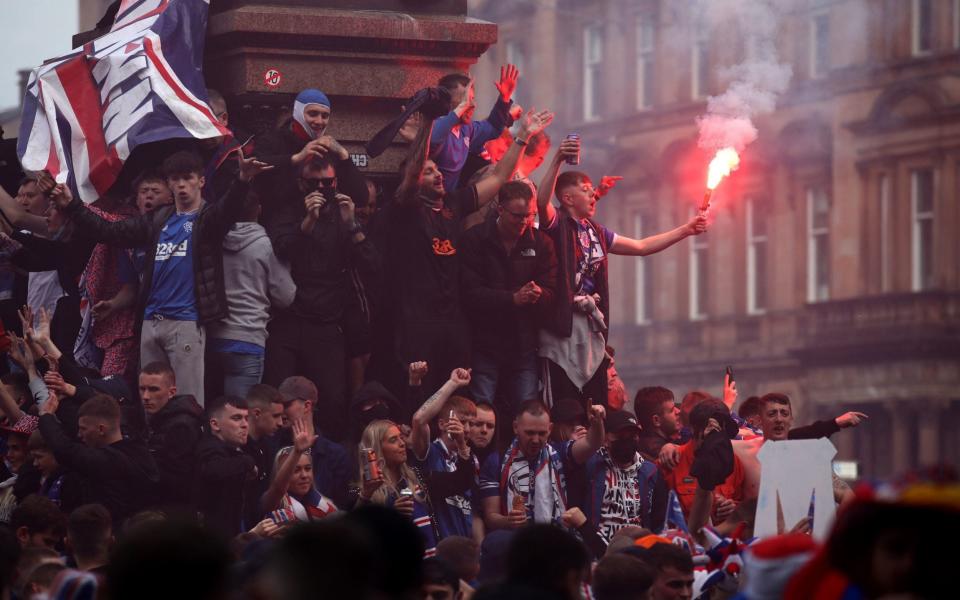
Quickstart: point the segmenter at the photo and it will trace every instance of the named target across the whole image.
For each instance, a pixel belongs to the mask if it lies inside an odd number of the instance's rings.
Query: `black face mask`
[[[366,410],[361,411],[360,416],[361,421],[364,427],[375,420],[384,420],[390,418],[390,409],[384,404],[379,402]]]
[[[621,464],[633,461],[639,448],[639,441],[631,437],[629,438],[619,438],[610,443],[609,448],[610,455],[614,462]]]

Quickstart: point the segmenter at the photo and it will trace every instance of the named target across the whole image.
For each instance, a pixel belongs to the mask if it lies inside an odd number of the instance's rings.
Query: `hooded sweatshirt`
[[[209,327],[210,339],[225,339],[265,346],[270,307],[285,308],[292,303],[296,293],[296,286],[287,267],[275,256],[272,245],[264,228],[256,222],[242,222],[234,224],[223,241],[224,281],[227,292],[228,316]]]
[[[158,468],[159,478],[155,494],[157,504],[164,507],[173,506],[187,506],[191,501],[191,489],[183,483],[192,481],[196,446],[201,438],[205,412],[191,395],[178,395],[170,399],[166,405],[149,419],[148,448]]]

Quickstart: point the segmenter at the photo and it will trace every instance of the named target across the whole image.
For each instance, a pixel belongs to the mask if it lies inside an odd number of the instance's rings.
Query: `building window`
[[[812,187],[807,189],[807,222],[808,226],[807,245],[807,297],[808,303],[829,300],[830,264],[830,242],[829,235],[830,201],[825,189],[818,187]]]
[[[933,0],[913,0],[912,5],[912,13],[911,17],[912,25],[912,54],[917,55],[927,54],[932,51],[933,45]]]
[[[689,288],[690,308],[689,315],[691,320],[703,320],[707,315],[709,283],[708,245],[707,236],[695,236],[691,238],[690,251]]]
[[[746,202],[747,244],[747,313],[752,314],[762,314],[767,307],[768,239],[768,206],[764,201],[751,198]]]
[[[653,306],[653,288],[652,273],[646,260],[642,257],[633,261],[635,272],[635,323],[639,325],[650,323]],[[645,227],[643,216],[637,213],[634,217],[634,238],[643,240]]]
[[[638,110],[643,110],[653,106],[654,100],[655,64],[655,24],[650,16],[640,16],[637,21],[636,34],[636,44],[637,48],[636,67],[637,71],[636,76],[637,87],[636,92],[636,106]]]
[[[878,238],[880,246],[880,276],[881,292],[888,292],[892,289],[891,264],[892,250],[890,246],[890,218],[891,210],[890,187],[890,177],[884,173],[879,179],[880,225],[880,229]]]
[[[515,65],[520,72],[521,76],[523,76],[525,68],[525,54],[523,46],[519,43],[511,40],[506,42],[506,63]]]
[[[934,212],[934,171],[930,169],[922,169],[911,172],[911,197],[913,230],[912,235],[912,290],[919,291],[933,288],[933,234]]]
[[[696,27],[696,37],[692,49],[691,74],[692,74],[691,91],[691,97],[694,99],[700,99],[706,96],[709,90],[709,69],[710,65],[709,56],[709,41],[708,30],[705,23],[701,21]]]
[[[584,120],[590,120],[597,119],[600,115],[602,75],[601,68],[603,57],[603,44],[602,27],[598,25],[590,25],[585,28],[583,37],[584,49],[584,74],[583,78],[584,84]]]
[[[820,77],[826,74],[830,68],[830,29],[829,14],[825,13],[814,16],[811,20],[810,70],[811,77]]]

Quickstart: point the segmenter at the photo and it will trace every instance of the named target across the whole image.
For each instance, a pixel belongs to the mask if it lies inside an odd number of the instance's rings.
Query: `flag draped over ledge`
[[[211,138],[229,134],[209,108],[202,66],[209,0],[123,0],[111,31],[67,55],[49,61],[33,70],[27,87],[17,149],[23,168],[28,171],[49,170],[59,182],[66,182],[84,202],[93,202],[111,188],[125,161],[139,144],[174,138]]]

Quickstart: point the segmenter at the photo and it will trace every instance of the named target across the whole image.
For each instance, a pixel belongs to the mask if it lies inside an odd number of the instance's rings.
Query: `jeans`
[[[208,377],[215,377],[222,382],[222,394],[228,396],[234,396],[245,398],[250,388],[261,382],[264,368],[264,355],[244,354],[229,352],[211,352],[209,355],[210,361]]]
[[[282,311],[268,325],[269,335],[266,346],[266,359],[263,378],[266,383],[277,387],[288,377],[296,375],[305,376],[315,384],[318,390],[318,398],[315,414],[316,421],[325,436],[339,442],[345,438],[347,418],[347,405],[345,393],[345,355],[343,334],[338,324],[317,322]]]
[[[193,395],[200,406],[204,406],[204,357],[205,335],[204,329],[197,322],[155,318],[144,320],[140,342],[141,367],[156,361],[168,362],[175,373],[178,393]]]
[[[471,381],[471,391],[476,402],[484,401],[494,405],[507,422],[512,418],[519,407],[525,401],[538,398],[539,371],[536,352],[531,350],[514,356],[489,354],[476,349],[473,354]]]

